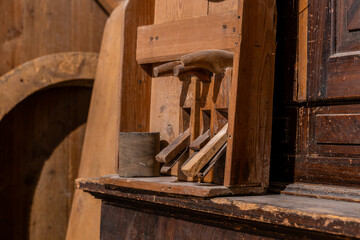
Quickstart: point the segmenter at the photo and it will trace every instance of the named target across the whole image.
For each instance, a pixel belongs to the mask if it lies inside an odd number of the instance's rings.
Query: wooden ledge
[[[182,182],[178,181],[176,177],[170,177],[166,176],[160,177],[144,177],[124,178],[114,174],[115,175],[109,175],[99,178],[100,184],[108,185],[114,188],[119,187],[123,188],[127,188],[150,191],[155,194],[161,194],[165,193],[175,195],[182,195],[200,197],[208,198],[208,197],[237,195],[242,194],[260,194],[265,191],[258,185],[252,185],[248,184],[240,187],[233,188],[229,188],[222,185],[217,185],[209,183],[186,182]]]
[[[98,198],[108,201],[116,201],[116,204],[132,207],[141,206],[142,210],[147,205],[149,209],[158,206],[165,211],[171,212],[178,208],[180,212],[190,211],[192,217],[198,213],[200,215],[216,216],[217,219],[222,218],[229,220],[229,226],[235,226],[240,223],[250,224],[264,224],[269,226],[264,227],[273,231],[284,231],[288,233],[292,231],[297,231],[294,236],[301,236],[297,234],[328,234],[327,236],[338,238],[347,237],[360,237],[360,204],[358,203],[284,195],[242,196],[221,197],[202,199],[190,197],[176,197],[169,195],[154,195],[147,191],[138,190],[128,191],[124,188],[111,189],[108,185],[100,182],[99,179],[76,179],[76,187],[90,193]],[[299,233],[298,230],[306,231]],[[172,210],[165,210],[170,207]]]

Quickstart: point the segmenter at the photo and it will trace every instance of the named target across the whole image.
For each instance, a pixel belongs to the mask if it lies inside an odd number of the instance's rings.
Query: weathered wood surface
[[[97,0],[107,12],[108,14],[112,14],[110,13],[118,6],[120,1],[123,1],[121,0]]]
[[[166,147],[158,154],[156,156],[156,160],[159,162],[163,163],[167,163],[172,160],[179,154],[187,147],[189,146],[190,140],[190,129],[187,129],[186,131],[182,133],[172,142]]]
[[[191,177],[195,177],[198,172],[206,165],[222,146],[226,143],[228,136],[227,137],[228,124],[226,124],[207,144],[188,162],[184,164],[181,168],[182,171],[186,176]]]
[[[276,9],[274,0],[265,1],[257,0],[252,1],[240,1],[240,5],[238,9],[238,15],[241,16],[238,22],[237,31],[241,36],[237,41],[237,45],[235,49],[233,77],[230,89],[229,112],[228,120],[229,124],[227,153],[224,184],[227,186],[235,186],[241,183],[261,183],[264,188],[268,187],[271,141],[272,110],[274,78],[276,23]]]
[[[229,229],[272,237],[276,239],[344,239],[351,237],[359,237],[360,219],[358,212],[360,207],[358,203],[345,202],[339,201],[282,195],[248,196],[220,197],[205,199],[176,197],[169,195],[160,195],[156,196],[140,191],[133,192],[122,189],[109,189],[95,180],[78,179],[77,187],[103,199],[106,205],[109,201],[115,206],[136,209],[142,212],[152,212],[162,216],[167,216],[167,221],[171,222],[175,219],[187,219],[197,223],[209,224],[213,226]],[[171,234],[175,223],[164,229],[157,226],[155,232],[164,231]],[[119,214],[108,215],[103,219],[109,224],[117,218]]]
[[[109,185],[111,189],[111,187],[115,188],[119,187],[131,189],[137,189],[150,191],[154,194],[162,194],[166,193],[171,194],[192,196],[199,197],[205,197],[224,196],[235,195],[243,192],[241,188],[228,188],[224,186],[208,183],[186,182],[179,182],[176,177],[171,176],[161,177],[148,177],[126,178],[119,177],[116,173],[112,175],[107,175],[99,178],[99,183]],[[250,187],[244,184],[244,194],[249,193]],[[259,192],[260,188],[261,187],[252,185],[258,190],[253,192]]]
[[[91,94],[91,87],[66,87],[49,89],[34,93],[18,104],[0,121],[0,157],[1,161],[0,174],[1,178],[0,197],[0,205],[1,219],[0,224],[1,238],[19,240],[23,239],[40,240],[52,239],[57,240],[63,240],[65,237],[74,189],[74,181],[77,176],[85,130],[86,121]]]
[[[92,86],[95,74],[98,58],[98,54],[94,53],[74,52],[68,53],[59,53],[37,58],[31,61],[25,63],[17,67],[11,71],[0,77],[0,120],[12,109],[20,102],[35,92],[46,88],[53,87],[59,84],[71,84],[71,81],[76,81],[74,84],[78,86]]]
[[[45,0],[41,1],[25,0],[13,0],[9,1],[2,1],[0,8],[0,20],[1,24],[0,35],[0,55],[2,56],[0,60],[0,76],[8,72],[18,66],[24,63],[39,57],[56,53],[76,51],[85,52],[99,52],[103,29],[108,15],[95,0],[67,0],[61,1]]]
[[[137,61],[142,64],[146,63],[163,62],[177,60],[183,55],[207,49],[233,50],[234,46],[234,40],[236,36],[236,12],[229,12],[231,13],[217,14],[186,19],[173,22],[140,27],[138,30],[138,35],[136,55]]]
[[[79,172],[80,177],[100,176],[106,174],[117,172],[118,154],[118,131],[147,131],[149,123],[148,113],[151,79],[135,61],[135,48],[136,30],[139,25],[152,23],[154,3],[153,1],[130,0],[120,2],[119,6],[113,11],[107,22],[102,43],[90,107],[86,132]],[[100,209],[100,202],[77,191],[75,195],[66,239],[98,239],[99,233]],[[138,91],[129,91],[129,89],[141,89]]]
[[[210,140],[211,136],[210,129],[205,132],[205,133],[201,135],[193,141],[189,147],[193,150],[196,151],[200,151]]]
[[[144,177],[159,176],[159,164],[154,157],[159,153],[160,149],[160,133],[138,132],[130,132],[126,133],[120,132],[119,137],[119,176],[124,177]]]

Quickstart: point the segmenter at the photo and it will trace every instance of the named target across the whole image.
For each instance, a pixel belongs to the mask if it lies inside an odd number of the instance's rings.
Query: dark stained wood
[[[244,185],[238,188],[228,188],[224,186],[208,183],[186,182],[178,182],[176,177],[155,177],[123,178],[118,176],[114,174],[100,177],[99,182],[102,184],[108,185],[113,188],[118,188],[116,187],[124,188],[144,190],[153,192],[153,194],[165,194],[163,193],[171,194],[192,196],[199,197],[206,197],[223,196],[236,195],[240,193],[244,194],[252,192],[256,193],[261,193],[261,187],[254,185]]]
[[[0,157],[2,164],[0,171],[1,180],[0,187],[0,210],[1,214],[0,229],[3,239],[65,239],[74,188],[74,181],[77,176],[85,130],[87,115],[91,94],[91,88],[72,86],[47,90],[33,94],[20,103],[0,121]]]
[[[153,215],[166,217],[169,222],[177,221],[173,224],[169,224],[165,229],[162,224],[158,224],[155,231],[151,231],[153,225],[149,223],[150,229],[146,228],[147,224],[142,224],[143,227],[133,228],[136,223],[120,222],[126,228],[121,228],[122,231],[130,231],[136,234],[142,231],[149,231],[149,234],[166,234],[176,237],[183,224],[175,219],[181,219],[192,222],[191,226],[184,223],[188,227],[195,226],[202,224],[259,236],[280,239],[345,239],[349,237],[359,237],[359,228],[360,221],[358,213],[360,204],[356,203],[320,199],[281,195],[252,196],[221,197],[206,199],[176,197],[166,194],[154,196],[151,192],[143,191],[133,191],[129,189],[121,188],[111,189],[101,184],[96,180],[79,179],[76,186],[102,199],[104,204],[108,204],[114,207],[113,211],[119,211],[115,214],[103,215],[102,224],[109,231],[119,231],[117,225],[112,223],[123,217],[121,213],[126,213],[118,208],[123,208],[137,210],[128,216],[132,219],[136,214],[151,213],[150,221],[159,218]]]
[[[360,15],[360,6],[359,2],[355,1],[348,1],[347,4],[348,8],[347,11],[347,30],[351,31],[355,31],[360,30],[360,21],[359,23]]]
[[[156,156],[156,160],[159,162],[163,163],[167,163],[174,159],[177,155],[181,153],[185,148],[189,146],[190,140],[190,129],[187,129],[186,131],[182,133],[172,142],[166,147],[158,154]]]
[[[129,132],[125,133],[121,132],[119,134],[119,176],[124,177],[144,177],[159,176],[159,163],[155,159],[156,154],[158,154],[160,150],[160,135],[158,132],[154,133],[144,132]]]
[[[360,113],[358,114],[318,114],[315,118],[315,142],[318,144],[360,144]]]
[[[227,154],[226,160],[224,182],[224,186],[236,186],[242,183],[261,183],[265,189],[268,185],[270,159],[271,139],[272,107],[274,78],[276,23],[276,14],[275,1],[257,1],[240,1],[240,5],[238,11],[239,20],[237,30],[241,37],[236,44],[234,60],[233,76],[230,90],[229,111],[228,120],[229,124]]]

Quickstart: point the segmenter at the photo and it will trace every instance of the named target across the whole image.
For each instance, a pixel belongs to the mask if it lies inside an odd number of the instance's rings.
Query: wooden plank
[[[178,165],[183,163],[188,157],[188,148],[187,148],[175,158],[169,162],[163,165],[160,170],[161,173],[164,174],[177,176],[178,174]],[[172,171],[175,171],[176,173],[177,174],[172,174]]]
[[[188,129],[183,133],[182,133],[172,142],[158,154],[156,156],[156,160],[159,162],[163,163],[167,163],[172,160],[179,154],[189,145],[190,141],[190,129]]]
[[[127,0],[121,1],[119,5],[112,13],[107,22],[104,32],[95,81],[90,107],[85,138],[79,172],[79,177],[94,177],[117,172],[118,154],[118,131],[134,131],[134,129],[147,132],[149,119],[145,119],[148,112],[142,110],[149,107],[150,102],[149,98],[150,94],[151,78],[144,78],[145,74],[141,68],[136,62],[134,54],[135,50],[136,28],[142,24],[151,24],[153,20],[154,1]],[[100,201],[93,199],[81,192],[76,192],[74,198],[67,235],[67,239],[99,239]],[[132,84],[142,85],[136,88]],[[126,101],[130,106],[124,107]],[[134,106],[133,101],[138,101]],[[136,79],[142,81],[134,81]]]
[[[200,151],[210,140],[211,135],[210,133],[210,129],[203,134],[196,138],[190,145],[190,149],[194,150],[195,151]]]
[[[241,38],[237,39],[237,45],[234,60],[233,77],[230,90],[229,111],[228,119],[229,125],[227,154],[225,170],[224,183],[227,186],[235,186],[242,183],[262,183],[262,187],[267,187],[269,179],[269,171],[271,140],[274,75],[276,27],[276,8],[274,0],[263,1],[261,0],[254,0],[252,1],[240,1],[238,13],[240,17],[237,29],[238,33]]]
[[[228,188],[224,186],[208,183],[186,182],[178,182],[176,177],[168,177],[128,178],[124,178],[117,176],[119,175],[107,175],[99,178],[99,182],[102,184],[118,187],[145,190],[150,191],[161,194],[168,193],[166,194],[187,195],[201,197],[211,197],[218,196],[233,195],[237,194],[241,190],[238,188]],[[245,184],[244,187],[248,187]]]
[[[107,12],[108,14],[112,14],[111,13],[118,5],[121,0],[97,0]]]
[[[226,124],[223,129],[210,140],[190,161],[184,164],[181,168],[182,172],[189,177],[194,177],[211,159],[217,152],[225,143],[227,140],[227,136],[228,124]]]
[[[227,12],[232,11],[236,11],[238,6],[238,0],[224,0],[220,1],[209,1],[209,5],[208,10],[209,15],[212,14],[218,14]]]
[[[360,144],[360,114],[320,114],[315,117],[315,124],[314,128],[315,134],[315,142],[318,144]]]
[[[220,14],[195,18],[180,20],[178,21],[142,27],[138,28],[138,32],[136,58],[140,64],[178,60],[182,55],[198,51],[210,49],[216,49],[233,51],[234,47],[234,40],[236,36],[236,12],[229,12],[231,13]]]

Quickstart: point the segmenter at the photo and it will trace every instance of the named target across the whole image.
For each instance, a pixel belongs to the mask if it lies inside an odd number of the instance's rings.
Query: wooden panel
[[[65,237],[74,188],[74,181],[77,176],[85,130],[85,125],[91,94],[91,88],[65,87],[67,88],[52,89],[33,94],[18,105],[0,121],[0,153],[2,165],[0,169],[1,182],[0,187],[0,210],[1,214],[0,229],[3,239],[45,239],[64,239]]]
[[[216,240],[220,239],[224,240],[237,239],[243,239],[252,240],[261,239],[265,240],[270,238],[233,231],[223,228],[206,225],[202,223],[195,223],[192,221],[179,219],[172,216],[165,216],[157,214],[153,212],[146,212],[119,207],[115,205],[103,203],[102,207],[101,240],[126,239],[171,239],[178,240],[187,239],[210,240]]]
[[[224,181],[224,186],[235,186],[242,183],[261,183],[263,187],[267,187],[268,183],[270,158],[271,138],[272,108],[274,79],[276,20],[276,14],[275,1],[244,1],[239,8],[238,16],[241,16],[237,29],[242,38],[238,40],[234,58],[234,64],[233,77],[230,90],[229,111],[229,124],[227,154],[226,161]]]
[[[0,35],[0,55],[2,56],[0,60],[0,76],[17,66],[23,63],[38,57],[54,53],[73,51],[99,52],[102,34],[105,22],[108,16],[98,3],[93,0],[69,0],[57,1],[47,0],[43,1],[23,0],[14,0],[10,1],[1,1],[0,6],[0,20],[1,24]]]
[[[151,79],[145,71],[135,62],[135,48],[136,30],[139,25],[151,24],[153,20],[154,1],[130,0],[132,1],[121,1],[119,5],[112,13],[107,22],[102,43],[91,102],[79,173],[79,177],[94,177],[117,172],[118,158],[118,131],[147,131],[149,127],[149,116]],[[89,197],[82,192],[76,191],[74,197],[74,202],[69,223],[67,239],[97,239],[99,234],[100,202]]]
[[[360,144],[360,114],[320,114],[316,116],[315,125],[315,141],[318,145],[319,143],[326,144]]]
[[[359,22],[360,16],[360,5],[358,1],[348,1],[347,3],[349,7],[347,14],[347,30],[350,31],[355,31],[360,30],[360,20]]]
[[[142,64],[147,63],[161,62],[174,60],[178,60],[180,56],[193,52],[209,49],[220,49],[232,51],[234,47],[234,39],[236,31],[236,15],[235,11],[230,13],[207,16],[156,25],[140,27],[138,30],[136,57],[138,62]]]
[[[209,3],[208,13],[211,14],[216,14],[223,13],[231,11],[236,11],[238,7],[238,0],[228,0],[216,1],[212,1],[210,0]]]

